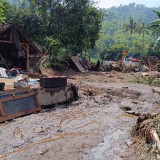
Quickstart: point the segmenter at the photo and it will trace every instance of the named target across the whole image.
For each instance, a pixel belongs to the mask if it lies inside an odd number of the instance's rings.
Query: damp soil
[[[140,154],[136,154],[136,152],[131,156],[132,151],[130,147],[132,144],[131,129],[136,124],[137,116],[126,113],[126,109],[138,113],[150,113],[159,112],[159,108],[158,106],[160,98],[158,93],[154,92],[152,87],[145,85],[132,83],[137,76],[137,73],[122,73],[118,72],[106,73],[93,73],[64,73],[68,78],[68,82],[76,84],[78,86],[80,99],[70,104],[59,106],[54,109],[44,109],[42,112],[18,118],[8,122],[0,124],[0,159],[19,160],[40,160],[38,159],[47,160],[115,160],[131,158],[136,159],[141,159]]]

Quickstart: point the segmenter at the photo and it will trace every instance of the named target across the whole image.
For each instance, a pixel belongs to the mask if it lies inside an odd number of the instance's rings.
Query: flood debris
[[[160,133],[160,125],[159,127],[160,121],[160,114],[142,114],[138,117],[136,126],[134,127],[132,132],[134,141],[135,141],[136,147],[137,145],[146,148],[145,151],[142,151],[142,148],[141,151],[142,152],[150,153],[150,157],[151,159],[155,157],[157,159],[159,159],[160,157],[160,139],[159,141]]]

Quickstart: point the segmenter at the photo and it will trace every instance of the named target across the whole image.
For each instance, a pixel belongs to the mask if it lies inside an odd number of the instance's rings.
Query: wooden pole
[[[26,64],[27,72],[29,69],[29,48],[30,50],[29,45],[27,45],[26,54]]]

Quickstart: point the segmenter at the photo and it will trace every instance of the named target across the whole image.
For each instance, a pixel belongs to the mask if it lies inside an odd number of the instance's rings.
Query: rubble
[[[138,149],[139,149],[144,155],[146,151],[146,154],[152,159],[157,159],[160,155],[160,139],[159,141],[160,133],[160,125],[159,127],[160,121],[160,114],[159,113],[155,114],[142,114],[138,117],[137,122],[137,123],[133,128],[132,132],[133,138],[134,143],[133,148],[138,146],[142,146],[137,148]]]

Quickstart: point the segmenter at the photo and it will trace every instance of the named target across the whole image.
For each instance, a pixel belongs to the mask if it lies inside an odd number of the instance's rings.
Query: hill
[[[131,15],[133,19],[137,21],[140,21],[138,20],[145,22],[145,24],[147,24],[151,23],[154,19],[158,18],[153,12],[153,10],[159,10],[160,8],[149,8],[145,6],[140,4],[140,5],[138,4],[132,3],[128,5],[121,5],[118,7],[112,7],[106,10],[107,14],[107,15],[104,20],[108,21],[109,19],[109,21],[115,19],[121,20],[126,22]]]

